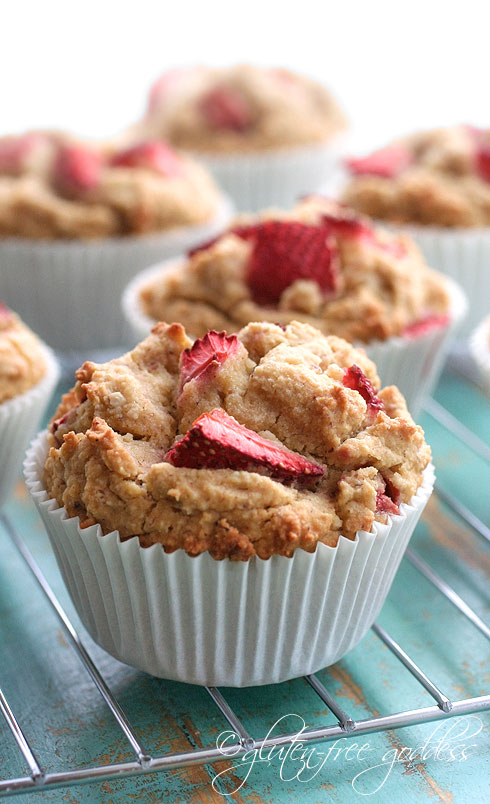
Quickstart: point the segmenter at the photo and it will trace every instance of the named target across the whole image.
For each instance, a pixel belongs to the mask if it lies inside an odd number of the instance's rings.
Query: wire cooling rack
[[[37,791],[39,792],[72,785],[131,777],[195,765],[212,764],[225,759],[223,748],[210,747],[154,756],[149,754],[101,674],[63,608],[27,547],[14,523],[3,514],[0,518],[5,529],[58,618],[68,642],[85,668],[134,754],[131,761],[51,772],[44,772],[23,732],[21,718],[13,709],[0,688],[0,710],[16,742],[28,772],[24,777],[0,779],[0,796]],[[302,743],[317,743],[446,719],[452,717],[476,713],[490,709],[490,694],[452,701],[426,674],[384,628],[376,623],[371,627],[374,633],[435,701],[433,705],[355,721],[339,704],[315,675],[306,676],[305,680],[337,719],[336,725],[309,728],[301,734]],[[239,758],[254,748],[270,748],[291,743],[296,735],[287,733],[266,738],[249,733],[218,688],[207,686],[206,691],[237,736],[237,742],[229,747],[230,757]],[[464,617],[490,641],[490,628],[457,592],[414,551],[409,550],[405,557],[428,582]],[[426,412],[480,457],[490,462],[490,448],[433,398],[426,403]],[[454,496],[436,486],[435,492],[467,526],[490,545],[490,528]]]

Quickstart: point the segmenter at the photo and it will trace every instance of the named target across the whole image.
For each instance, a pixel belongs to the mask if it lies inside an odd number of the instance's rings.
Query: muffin
[[[490,396],[490,317],[487,317],[475,330],[470,340],[470,351],[474,361],[478,368],[483,387]]]
[[[62,572],[80,616],[93,637],[116,657],[154,674],[193,683],[244,685],[278,681],[318,669],[338,659],[363,636],[379,611],[408,540],[431,489],[430,451],[421,428],[414,424],[397,387],[381,389],[375,366],[361,350],[334,336],[327,337],[306,323],[294,322],[284,326],[263,322],[249,324],[236,335],[212,331],[192,343],[181,324],[158,324],[148,338],[129,353],[106,364],[85,363],[76,373],[77,383],[63,399],[48,429],[33,446],[25,466],[28,483],[49,532]]]
[[[186,260],[143,273],[132,282],[124,297],[124,308],[138,337],[145,335],[157,320],[179,320],[193,336],[201,336],[210,328],[232,332],[251,321],[261,319],[285,324],[294,318],[313,325],[326,334],[332,334],[364,344],[369,354],[376,360],[383,382],[399,385],[414,413],[437,378],[447,338],[461,316],[463,303],[458,289],[444,277],[428,268],[416,246],[409,239],[373,226],[369,219],[355,215],[342,205],[319,197],[308,197],[289,212],[269,212],[240,220],[219,238],[194,250]]]
[[[61,133],[32,132],[0,140],[0,293],[52,346],[62,350],[118,346],[126,335],[119,313],[117,297],[134,273],[159,258],[171,256],[219,230],[227,222],[229,210],[205,170],[199,165],[161,142],[146,140],[127,148],[80,142]]]
[[[339,134],[346,128],[346,120],[338,104],[326,89],[315,81],[284,69],[237,65],[226,68],[212,68],[200,66],[166,72],[151,88],[146,116],[132,131],[133,136],[163,137],[174,145],[198,156],[207,164],[217,180],[234,199],[240,210],[257,210],[270,204],[291,205],[300,193],[314,189],[327,177],[337,156]]]
[[[470,308],[464,333],[469,333],[480,319],[489,312],[490,278],[487,266],[490,260],[490,130],[461,125],[454,127],[417,133],[401,139],[363,158],[346,160],[351,177],[343,193],[343,200],[358,211],[405,228],[419,244],[429,264],[459,281],[469,296]]]
[[[0,506],[7,502],[21,465],[25,450],[37,429],[58,378],[58,368],[53,356],[32,331],[25,326],[17,315],[0,302],[0,502]]]

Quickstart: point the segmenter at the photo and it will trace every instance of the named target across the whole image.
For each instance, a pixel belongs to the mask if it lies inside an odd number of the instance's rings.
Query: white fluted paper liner
[[[60,374],[58,363],[50,349],[43,346],[43,354],[46,366],[46,371],[36,385],[22,394],[0,404],[0,508],[7,502],[15,482],[19,476],[26,450],[33,437],[39,428],[40,423],[48,405]]]
[[[467,309],[467,302],[464,294],[456,283],[446,277],[447,288],[450,297],[449,320],[446,325],[437,327],[422,335],[415,338],[399,336],[382,341],[354,344],[365,349],[368,355],[375,363],[383,386],[390,385],[397,385],[405,397],[409,409],[413,416],[417,416],[424,400],[434,388],[440,375],[449,342],[458,331]],[[151,281],[166,272],[176,271],[186,260],[180,259],[170,260],[145,270],[137,275],[125,290],[122,299],[122,308],[135,340],[146,338],[156,321],[145,313],[140,300],[141,290]]]
[[[62,576],[81,620],[95,641],[116,658],[155,676],[202,685],[248,686],[279,682],[314,672],[335,662],[357,644],[371,626],[383,604],[413,530],[432,491],[434,476],[432,465],[425,470],[423,483],[409,505],[400,505],[400,513],[384,525],[376,522],[371,532],[358,532],[354,541],[341,536],[335,548],[319,544],[313,555],[298,548],[291,559],[277,555],[265,561],[254,557],[247,562],[215,561],[207,552],[193,559],[181,550],[167,555],[159,544],[142,549],[136,536],[122,543],[117,531],[104,536],[98,524],[81,530],[78,518],[68,518],[65,510],[49,499],[41,480],[47,450],[46,431],[33,442],[25,461],[25,480],[48,532]]]
[[[482,321],[473,333],[470,342],[470,352],[477,366],[482,382],[483,386],[490,396],[490,315],[484,320]]]
[[[260,153],[253,153],[218,155],[193,152],[192,156],[202,162],[212,174],[216,181],[233,200],[239,212],[255,212],[271,206],[290,208],[301,195],[316,190],[334,171],[338,165],[344,151],[344,137],[339,135],[323,143],[272,150]]]
[[[158,260],[179,254],[221,232],[230,220],[232,207],[228,199],[224,199],[213,221],[202,225],[177,228],[166,233],[120,238],[108,238],[98,241],[36,241],[16,238],[0,240],[0,298],[20,315],[33,330],[52,347],[62,352],[104,349],[129,343],[129,335],[125,321],[120,312],[120,296],[127,283],[137,272]]]
[[[428,265],[453,279],[462,287],[468,298],[468,313],[458,335],[462,338],[468,337],[481,319],[490,314],[490,228],[480,229],[450,229],[431,226],[400,225],[395,228],[412,237],[421,250]]]
[[[147,337],[156,321],[146,313],[141,302],[141,292],[145,286],[166,273],[173,273],[186,264],[187,259],[181,257],[176,259],[166,260],[151,266],[138,273],[125,288],[121,298],[121,307],[131,333],[133,342],[138,342]]]

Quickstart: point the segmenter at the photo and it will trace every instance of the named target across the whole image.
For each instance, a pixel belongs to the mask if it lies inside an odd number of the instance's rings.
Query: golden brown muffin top
[[[419,250],[409,238],[387,232],[335,202],[319,197],[309,197],[289,212],[268,211],[258,216],[242,218],[224,234],[209,244],[193,251],[187,260],[172,271],[165,270],[146,284],[140,294],[140,308],[153,320],[178,320],[195,336],[201,336],[210,328],[236,331],[252,320],[265,320],[286,324],[294,318],[313,325],[324,333],[365,342],[411,332],[414,326],[431,320],[435,325],[445,323],[449,302],[444,278],[427,267]]]
[[[172,70],[164,74],[151,89],[146,117],[135,127],[147,136],[163,137],[177,146],[193,151],[219,154],[261,151],[328,141],[346,126],[346,120],[339,106],[327,90],[317,82],[287,70],[278,68],[262,68],[246,64],[225,68],[212,68],[200,66]]]
[[[456,127],[420,132],[396,141],[390,145],[363,158],[347,160],[352,177],[344,193],[343,199],[355,209],[374,218],[400,223],[408,223],[446,227],[484,227],[490,225],[490,130],[461,125]]]
[[[143,547],[159,542],[168,553],[180,548],[194,556],[208,550],[215,559],[246,560],[255,554],[264,559],[274,554],[291,556],[297,547],[313,552],[318,542],[335,546],[341,534],[352,539],[358,530],[370,530],[374,521],[384,522],[417,492],[430,457],[422,429],[413,422],[397,387],[380,389],[375,366],[361,350],[336,337],[326,337],[310,326],[295,321],[285,327],[264,322],[250,324],[235,336],[212,332],[192,343],[180,324],[157,324],[150,336],[129,353],[106,364],[85,363],[77,372],[77,384],[62,400],[50,427],[50,449],[43,472],[47,492],[72,516],[79,516],[82,528],[99,522],[104,533],[117,529],[123,540],[137,535]]]
[[[213,218],[218,209],[219,194],[207,172],[192,160],[179,154],[163,142],[145,140],[128,147],[81,142],[64,134],[53,132],[29,132],[23,135],[0,139],[0,237],[23,237],[35,239],[89,239],[163,232],[176,227],[204,223]]]
[[[44,375],[46,371],[46,366],[43,349],[41,343],[35,334],[21,321],[19,317],[0,302],[0,404],[13,398],[25,392],[35,385]]]

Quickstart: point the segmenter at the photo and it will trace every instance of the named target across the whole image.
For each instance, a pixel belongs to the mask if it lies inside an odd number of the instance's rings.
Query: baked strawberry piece
[[[78,144],[60,145],[55,161],[53,171],[53,180],[58,189],[62,192],[70,195],[84,193],[97,188],[99,184],[103,168],[103,160],[101,154],[94,148]]]
[[[411,165],[413,159],[411,151],[403,145],[398,144],[394,144],[385,148],[376,151],[365,157],[357,158],[351,158],[345,161],[350,172],[355,175],[373,175],[385,178],[394,178]]]
[[[190,380],[203,380],[210,379],[227,359],[238,352],[240,344],[236,335],[227,336],[226,332],[218,332],[211,330],[204,337],[195,340],[191,348],[184,350],[182,354],[180,384],[179,388],[181,392],[183,388]]]
[[[424,317],[405,327],[402,333],[403,336],[409,338],[416,338],[424,335],[436,328],[445,327],[449,323],[450,317],[446,314],[443,315],[429,314]]]
[[[111,165],[115,167],[127,167],[146,168],[157,172],[167,177],[175,177],[182,174],[182,163],[179,157],[173,149],[163,142],[155,140],[149,140],[119,152],[114,155],[111,160]]]
[[[380,411],[384,409],[383,401],[378,397],[372,384],[360,367],[355,364],[344,370],[343,381],[344,386],[358,392],[366,402],[369,413],[374,416]]]
[[[338,285],[339,269],[339,259],[335,240],[329,237],[322,226],[309,225],[293,221],[279,221],[269,220],[252,227],[245,227],[243,232],[235,233],[253,243],[246,276],[248,285],[255,303],[266,306],[277,304],[284,290],[297,280],[311,280],[317,283],[326,296],[334,293]]]
[[[264,474],[287,485],[293,484],[299,488],[313,488],[323,476],[325,471],[323,467],[262,437],[255,432],[239,424],[234,418],[218,408],[198,417],[183,438],[177,441],[165,456],[164,460],[175,466],[198,469],[232,469]]]
[[[250,106],[243,94],[233,87],[225,85],[218,85],[210,90],[200,99],[199,108],[206,122],[212,127],[240,132],[246,130],[250,124],[252,119]]]
[[[379,513],[394,514],[399,514],[400,491],[386,478],[382,478],[382,482],[385,487],[378,490],[376,496],[376,511]]]

